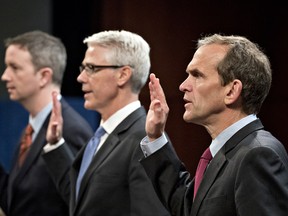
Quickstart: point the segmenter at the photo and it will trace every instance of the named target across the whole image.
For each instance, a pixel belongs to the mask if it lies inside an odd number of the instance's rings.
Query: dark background
[[[276,1],[267,1],[197,0],[88,0],[52,1],[46,0],[46,5],[40,4],[33,8],[28,14],[39,13],[39,18],[46,14],[48,25],[31,25],[20,31],[14,30],[13,33],[40,28],[60,37],[66,46],[68,53],[68,64],[62,90],[63,96],[82,98],[81,85],[75,80],[79,72],[78,68],[83,58],[86,47],[83,43],[84,38],[102,30],[128,30],[139,34],[151,45],[151,58],[152,66],[151,71],[158,76],[165,91],[170,110],[169,118],[167,124],[167,131],[174,144],[176,150],[183,161],[191,172],[195,171],[199,157],[203,151],[210,143],[211,139],[205,129],[199,126],[185,123],[182,118],[184,111],[183,94],[177,89],[186,76],[185,70],[192,57],[195,50],[196,39],[204,35],[214,33],[232,34],[245,36],[260,45],[271,60],[273,72],[273,82],[271,91],[260,112],[259,116],[267,130],[271,131],[288,149],[287,121],[288,95],[286,88],[286,81],[288,77],[286,70],[286,62],[288,46],[288,18],[287,7]],[[149,101],[148,89],[146,85],[141,95],[141,100],[144,106],[148,109]],[[0,125],[7,124],[0,119]],[[18,15],[17,8],[13,17]],[[14,25],[7,25],[9,30]],[[37,16],[33,18],[32,22],[37,20]],[[3,89],[0,94],[5,95]],[[6,32],[3,28],[0,32]]]

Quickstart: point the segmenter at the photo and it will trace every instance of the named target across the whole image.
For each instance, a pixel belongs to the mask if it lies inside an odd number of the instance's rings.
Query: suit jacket
[[[84,151],[84,147],[78,154],[73,164],[70,174],[71,191],[70,202],[70,216],[129,216],[157,216],[170,215],[161,203],[156,194],[149,179],[139,161],[143,154],[139,145],[141,140],[145,135],[146,110],[142,107],[132,113],[122,121],[108,137],[96,154],[83,177],[77,201],[75,197],[75,193],[76,183]],[[69,189],[66,182],[60,181],[66,173],[65,160],[69,165],[69,156],[67,156],[67,150],[64,145],[59,148],[49,153],[45,154],[45,160],[49,168],[59,183],[57,187]],[[59,165],[62,166],[63,173],[56,172]],[[56,162],[54,158],[58,159]]]
[[[50,115],[49,115],[43,124],[28,153],[23,165],[19,169],[17,163],[19,148],[18,149],[13,160],[13,164],[9,177],[4,171],[3,167],[0,166],[0,190],[1,204],[0,204],[7,216],[62,216],[69,215],[69,211],[68,204],[65,202],[49,174],[46,166],[42,157],[43,146],[47,144],[46,139],[46,131],[48,126]],[[64,123],[63,128],[63,135],[69,142],[69,147],[74,155],[82,147],[93,134],[92,128],[90,126],[77,112],[62,99],[61,99],[63,119]]]
[[[240,130],[230,138],[215,156],[209,165],[193,202],[194,181],[186,170],[184,166],[173,152],[169,149],[169,145],[166,145],[158,151],[141,161],[155,188],[162,202],[169,208],[173,215],[208,216],[261,216],[288,216],[288,158],[287,153],[283,145],[274,137],[269,132],[265,131],[259,119],[257,119]]]

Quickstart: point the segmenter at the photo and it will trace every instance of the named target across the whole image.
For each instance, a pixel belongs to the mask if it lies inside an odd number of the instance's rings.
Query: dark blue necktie
[[[101,138],[105,133],[105,129],[103,127],[99,127],[96,131],[94,135],[89,142],[86,147],[84,152],[83,156],[79,173],[77,180],[76,187],[76,199],[77,199],[82,179],[84,175],[92,160],[96,150]]]

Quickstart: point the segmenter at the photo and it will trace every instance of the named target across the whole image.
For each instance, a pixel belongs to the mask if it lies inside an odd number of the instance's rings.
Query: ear
[[[236,79],[234,80],[226,86],[226,91],[227,89],[226,95],[224,100],[226,105],[229,105],[235,103],[240,97],[242,90],[242,82],[240,80]]]
[[[53,73],[52,69],[48,67],[44,67],[46,68],[41,68],[37,73],[39,76],[39,85],[42,87],[46,85],[48,84],[46,83],[52,83],[52,79]]]
[[[120,68],[119,72],[117,74],[118,82],[117,82],[119,86],[123,86],[128,82],[129,82],[130,79],[132,75],[132,68],[129,66],[125,66],[121,68]]]

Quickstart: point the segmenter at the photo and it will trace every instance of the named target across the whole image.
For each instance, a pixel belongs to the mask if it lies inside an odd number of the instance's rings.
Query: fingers
[[[150,92],[150,98],[152,102],[153,100],[158,98],[159,91],[159,87],[157,86],[161,86],[160,85],[158,77],[157,79],[154,73],[151,73],[150,76],[149,88]]]
[[[57,137],[58,135],[57,129],[58,123],[59,122],[53,122],[51,127],[51,131],[52,137]]]
[[[151,72],[150,77],[149,88],[150,92],[150,96],[151,102],[155,100],[158,100],[160,104],[159,106],[154,106],[154,108],[162,109],[165,111],[163,112],[168,112],[169,109],[167,104],[165,94],[163,90],[161,84],[160,86],[160,81],[153,72],[152,74]],[[152,102],[151,105],[153,104]]]
[[[53,105],[49,123],[46,136],[47,141],[51,144],[55,144],[56,143],[61,139],[62,135],[63,120],[62,115],[61,104],[58,98],[58,95],[60,95],[56,92],[52,92],[52,101]]]
[[[61,104],[59,100],[58,99],[58,93],[54,91],[55,92],[52,92],[53,109],[53,113],[56,119],[60,119],[58,118],[62,117],[61,106]]]
[[[165,125],[167,120],[169,109],[169,108],[167,104],[164,92],[160,84],[160,83],[159,79],[154,75],[156,74],[151,73],[150,76],[149,88],[151,101],[146,121],[146,132],[150,141],[154,140],[161,136],[165,129]]]

